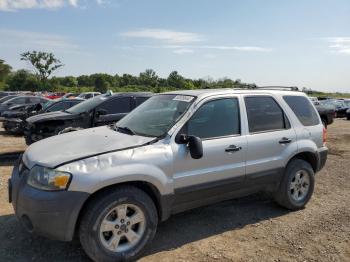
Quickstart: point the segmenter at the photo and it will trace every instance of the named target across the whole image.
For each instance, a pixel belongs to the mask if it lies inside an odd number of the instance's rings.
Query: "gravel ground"
[[[325,168],[317,175],[315,192],[310,202],[304,210],[290,212],[278,207],[266,194],[259,194],[244,198],[225,202],[211,206],[197,209],[174,216],[160,225],[151,249],[140,261],[148,261],[350,261],[350,125],[350,121],[337,119],[333,125],[329,126],[328,135],[330,154]],[[52,241],[30,235],[23,230],[14,216],[12,206],[7,203],[7,180],[13,167],[0,164],[0,261],[88,261],[78,241],[67,243]],[[4,144],[10,152],[15,151],[24,148],[22,138],[5,136],[0,132],[0,152],[4,152]]]

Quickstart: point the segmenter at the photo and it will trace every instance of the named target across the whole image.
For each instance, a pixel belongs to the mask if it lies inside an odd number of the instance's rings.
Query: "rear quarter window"
[[[304,126],[312,126],[317,125],[320,123],[318,115],[308,98],[307,98],[303,96],[283,96],[283,98],[288,105],[292,110],[299,120]]]

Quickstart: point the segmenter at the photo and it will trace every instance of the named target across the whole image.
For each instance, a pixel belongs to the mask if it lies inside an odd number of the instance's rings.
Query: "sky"
[[[344,0],[210,0],[0,0],[0,59],[3,59],[15,69],[25,68],[30,69],[29,65],[20,60],[20,53],[31,50],[39,50],[52,52],[66,65],[55,74],[59,76],[88,74],[102,72],[113,74],[129,73],[136,75],[148,68],[154,69],[159,76],[166,77],[174,69],[187,78],[209,78],[218,79],[227,77],[262,86],[267,85],[276,85],[306,87],[316,90],[350,92],[350,0]]]

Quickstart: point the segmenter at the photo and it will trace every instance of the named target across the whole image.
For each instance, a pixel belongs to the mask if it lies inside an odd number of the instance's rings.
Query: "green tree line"
[[[183,76],[176,71],[171,72],[166,78],[159,77],[153,69],[147,69],[138,75],[125,74],[119,75],[118,74],[112,75],[104,73],[97,73],[89,75],[71,76],[58,77],[52,75],[56,70],[64,66],[59,59],[58,59],[51,53],[36,51],[21,53],[20,59],[26,62],[32,67],[32,71],[21,69],[13,72],[11,66],[7,64],[4,60],[0,60],[0,89],[15,91],[54,91],[75,92],[98,91],[103,93],[108,90],[119,91],[146,91],[159,92],[171,90],[207,88],[254,88],[255,84],[249,84],[243,83],[239,80],[234,80],[227,78],[217,80],[205,79],[190,79]]]

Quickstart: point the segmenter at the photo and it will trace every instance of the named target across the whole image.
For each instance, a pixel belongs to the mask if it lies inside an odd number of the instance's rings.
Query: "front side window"
[[[237,98],[228,98],[226,99],[221,99],[208,102],[201,106],[193,115],[186,125],[188,135],[196,136],[202,139],[236,135],[240,134],[240,127],[239,106]]]
[[[245,101],[247,113],[249,129],[250,133],[271,131],[285,129],[289,129],[290,125],[288,120],[281,108],[273,98],[268,96],[258,96],[254,97],[245,97]]]
[[[292,110],[299,120],[304,126],[309,126],[318,125],[320,122],[317,113],[314,108],[306,97],[300,96],[284,96],[283,98],[288,105]]]

